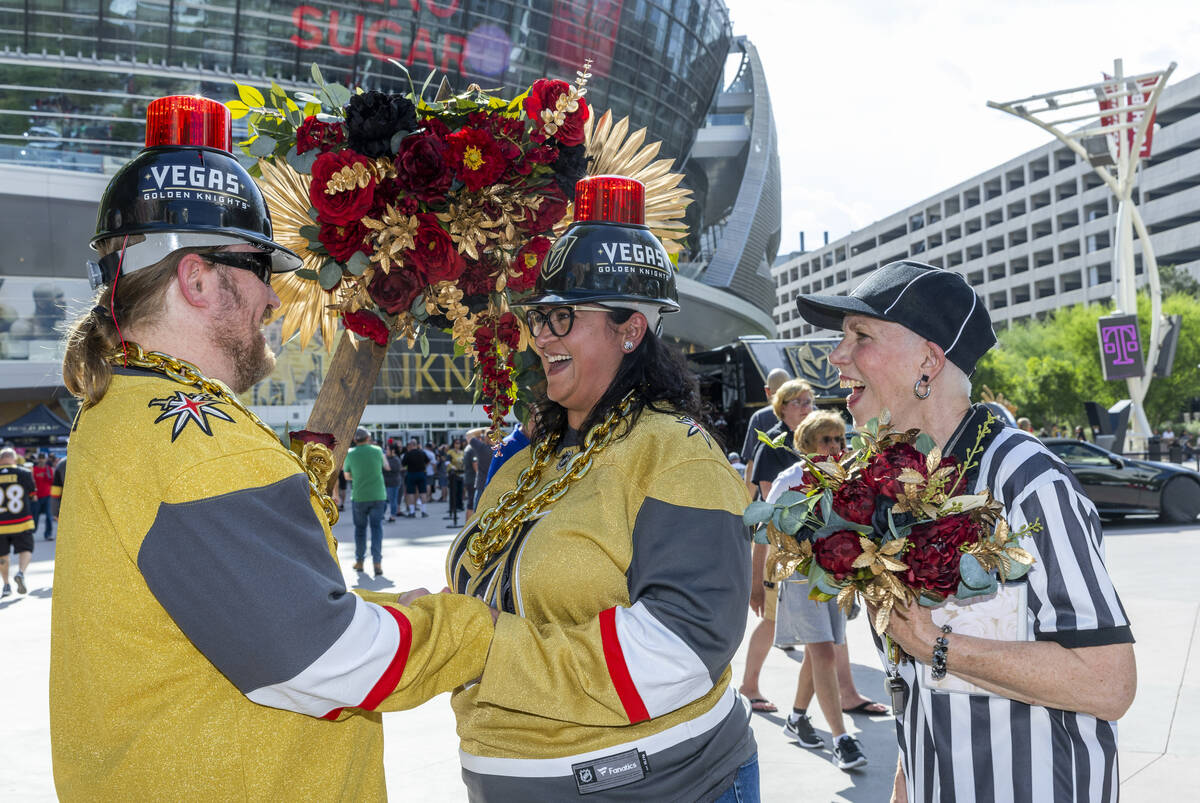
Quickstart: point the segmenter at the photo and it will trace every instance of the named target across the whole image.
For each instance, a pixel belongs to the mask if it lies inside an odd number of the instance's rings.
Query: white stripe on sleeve
[[[393,661],[400,646],[400,632],[396,620],[379,606],[365,601],[356,595],[350,595],[357,601],[353,619],[341,636],[315,661],[289,680],[255,689],[245,696],[259,704],[319,717],[337,708],[360,705]]]
[[[706,667],[697,654],[679,637],[654,617],[640,600],[629,608],[619,607],[615,608],[615,627],[627,668],[648,713],[653,718],[675,710],[707,694],[712,688],[712,680]]]

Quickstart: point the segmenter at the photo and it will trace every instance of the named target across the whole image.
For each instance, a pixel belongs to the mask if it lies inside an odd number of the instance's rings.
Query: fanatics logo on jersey
[[[177,390],[173,397],[152,399],[147,406],[164,411],[156,418],[154,423],[159,423],[173,418],[171,441],[174,442],[190,421],[194,421],[196,425],[205,435],[212,436],[208,416],[231,422],[235,420],[214,405],[225,403],[208,394],[203,393],[187,394]]]

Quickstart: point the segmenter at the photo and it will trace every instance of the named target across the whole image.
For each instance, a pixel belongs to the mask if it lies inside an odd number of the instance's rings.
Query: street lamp
[[[1136,275],[1133,250],[1134,230],[1141,242],[1152,305],[1149,350],[1142,375],[1126,379],[1132,404],[1133,437],[1142,441],[1137,448],[1143,451],[1151,432],[1143,404],[1154,370],[1161,341],[1161,293],[1157,265],[1149,235],[1131,195],[1141,159],[1149,156],[1154,115],[1159,98],[1176,65],[1173,61],[1165,70],[1125,77],[1121,59],[1116,59],[1112,76],[1093,84],[1050,92],[1003,103],[988,101],[988,106],[1024,119],[1047,131],[1091,165],[1119,202],[1113,249],[1116,310],[1136,316]],[[1071,126],[1073,130],[1063,131],[1063,125]],[[1108,168],[1116,166],[1116,175]]]

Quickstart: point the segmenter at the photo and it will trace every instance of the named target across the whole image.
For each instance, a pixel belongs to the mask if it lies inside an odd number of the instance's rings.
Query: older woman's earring
[[[623,347],[626,352],[631,351],[634,347],[634,342],[627,340],[623,342]]]
[[[931,394],[932,388],[930,384],[928,375],[922,375],[920,379],[914,384],[913,392],[917,399],[923,400],[928,398]],[[923,383],[925,387],[923,394],[920,390]]]

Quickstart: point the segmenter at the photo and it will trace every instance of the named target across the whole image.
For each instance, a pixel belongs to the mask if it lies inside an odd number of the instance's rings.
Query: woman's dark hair
[[[624,356],[614,379],[588,415],[579,430],[582,436],[603,421],[631,390],[636,390],[630,413],[622,421],[616,439],[625,437],[645,409],[688,416],[707,429],[714,437],[706,405],[702,402],[696,377],[687,367],[683,356],[677,348],[667,344],[648,329],[637,348]],[[568,430],[566,409],[546,396],[542,395],[533,406],[531,431],[535,445],[555,434],[560,437]],[[617,326],[627,321],[635,312],[629,309],[614,309],[608,313],[609,324]]]

